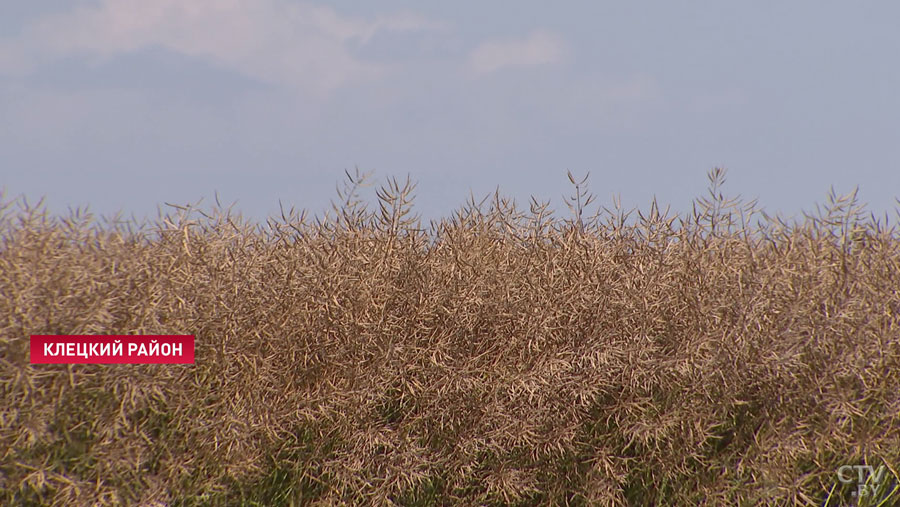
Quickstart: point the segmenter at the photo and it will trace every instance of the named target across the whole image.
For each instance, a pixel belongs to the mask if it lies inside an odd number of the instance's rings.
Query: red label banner
[[[194,335],[31,335],[30,344],[30,360],[32,364],[194,364]]]

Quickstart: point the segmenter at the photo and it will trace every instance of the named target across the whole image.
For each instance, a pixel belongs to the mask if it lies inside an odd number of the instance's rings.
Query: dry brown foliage
[[[332,213],[312,219],[292,211],[257,227],[218,205],[208,212],[180,206],[154,224],[95,220],[81,210],[61,219],[21,200],[5,201],[0,229],[0,504],[120,504],[224,505],[357,504],[821,505],[841,465],[878,460],[900,464],[900,238],[885,222],[864,215],[854,196],[836,197],[813,217],[789,223],[723,197],[719,189],[725,173],[713,171],[710,192],[689,216],[673,216],[653,204],[647,213],[628,214],[617,208],[585,217],[585,181],[576,182],[572,219],[561,219],[536,200],[526,212],[496,195],[425,228],[410,214],[412,184],[392,180],[377,192],[378,211],[369,212],[357,191],[365,175],[352,174]],[[196,365],[30,365],[28,357],[29,334],[196,334]]]

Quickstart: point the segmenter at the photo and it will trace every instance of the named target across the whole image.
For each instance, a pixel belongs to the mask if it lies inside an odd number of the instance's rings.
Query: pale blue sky
[[[560,196],[570,189],[565,172],[592,173],[592,188],[605,205],[618,193],[626,206],[646,206],[654,196],[682,211],[704,190],[706,171],[717,165],[730,169],[726,191],[759,198],[767,210],[791,213],[822,203],[831,184],[841,193],[860,185],[860,195],[877,212],[894,209],[900,190],[900,4],[894,1],[616,2],[571,2],[551,7],[545,2],[295,2],[291,0],[72,0],[0,3],[0,185],[11,195],[46,196],[53,211],[88,203],[95,212],[122,211],[153,215],[162,201],[186,203],[214,193],[257,219],[277,210],[278,200],[319,213],[325,209],[345,169],[375,170],[378,177],[409,175],[419,182],[417,209],[427,217],[445,214],[465,201],[470,189],[480,196],[496,188],[525,205],[530,194],[551,199],[558,212],[566,211]]]

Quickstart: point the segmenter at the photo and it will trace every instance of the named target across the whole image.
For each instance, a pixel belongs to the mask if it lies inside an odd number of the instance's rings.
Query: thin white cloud
[[[545,65],[560,62],[566,56],[566,45],[560,37],[550,32],[542,30],[536,30],[523,39],[513,40],[501,40],[489,41],[481,44],[472,51],[469,58],[470,67],[477,73],[490,73],[508,67],[519,67]]]
[[[74,55],[107,58],[151,47],[161,47],[177,53],[205,59],[219,66],[265,82],[316,92],[326,92],[347,83],[377,77],[383,70],[381,65],[356,59],[352,50],[367,43],[376,33],[435,29],[439,25],[415,14],[403,13],[364,19],[343,16],[328,7],[277,0],[103,0],[98,6],[80,8],[45,18],[26,28],[20,38],[0,43],[0,73],[26,73],[43,61]]]

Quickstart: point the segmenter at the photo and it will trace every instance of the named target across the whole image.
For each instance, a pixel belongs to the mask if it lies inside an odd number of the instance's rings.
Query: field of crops
[[[712,171],[709,194],[696,200],[694,212],[677,216],[654,205],[642,211],[597,207],[582,181],[573,178],[572,211],[553,212],[541,201],[517,206],[497,195],[461,207],[454,215],[424,225],[413,216],[412,185],[394,179],[374,191],[374,204],[366,207],[365,175],[350,174],[331,211],[317,218],[291,210],[263,224],[251,223],[225,208],[175,208],[154,224],[96,220],[84,212],[55,217],[18,199],[5,199],[0,229],[0,504],[289,505],[296,504],[695,505],[824,504],[849,504],[858,485],[837,481],[841,465],[886,464],[895,477],[900,458],[900,236],[885,217],[873,217],[852,196],[831,195],[815,215],[790,222],[766,215],[749,203],[722,196],[723,171]],[[195,334],[197,347],[194,365],[31,365],[28,354],[31,334]]]

